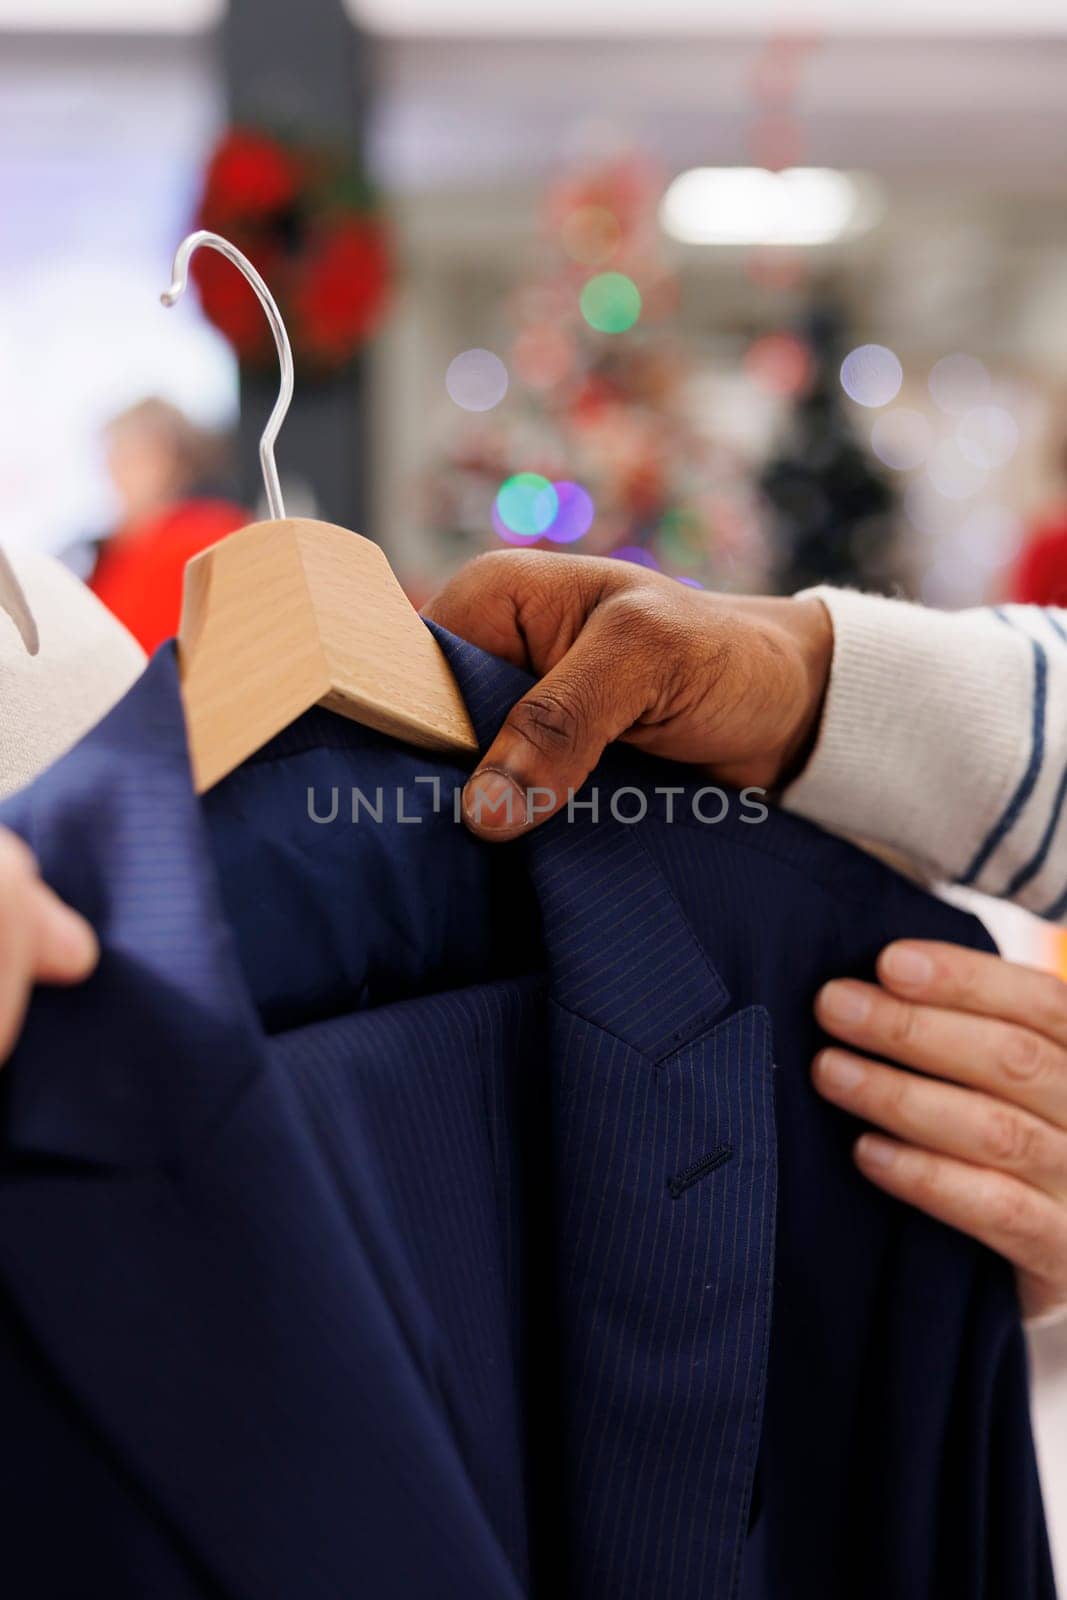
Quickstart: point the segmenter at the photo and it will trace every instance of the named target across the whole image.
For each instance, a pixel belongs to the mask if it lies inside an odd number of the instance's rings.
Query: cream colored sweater
[[[853,592],[820,588],[808,591],[825,601],[833,622],[835,641],[831,678],[818,744],[806,769],[784,798],[786,806],[833,830],[876,843],[921,865],[935,875],[1018,903],[1053,921],[1067,919],[1067,610],[1017,606],[949,613]]]

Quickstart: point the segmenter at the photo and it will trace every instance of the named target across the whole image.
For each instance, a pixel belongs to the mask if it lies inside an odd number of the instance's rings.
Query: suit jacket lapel
[[[5,1166],[0,1196],[0,1270],[55,1369],[200,1560],[235,1594],[349,1593],[352,1571],[363,1570],[368,1593],[425,1593],[427,1559],[435,1562],[437,1593],[507,1596],[517,1589],[421,1374],[316,1154],[287,1081],[271,1066],[226,928],[189,778],[173,655],[165,649],[125,700],[76,751],[0,812],[37,850],[45,877],[100,928],[105,958],[89,985],[39,994],[17,1055],[2,1078]],[[555,1019],[550,1071],[553,1207],[571,1543],[566,1565],[580,1593],[698,1593],[731,1576],[751,1480],[769,1296],[774,1173],[769,1044],[761,1016],[727,1017],[727,991],[633,827],[559,817],[525,843],[542,911]],[[529,678],[443,635],[479,735],[487,743]],[[668,1575],[668,1525],[680,1506],[706,1528],[695,1567]],[[368,1551],[393,1553],[389,1573],[368,1571]]]
[[[4,1160],[0,1193],[0,1270],[41,1350],[128,1470],[148,1489],[166,1523],[229,1594],[286,1597],[306,1592],[348,1598],[357,1572],[368,1593],[509,1596],[519,1592],[405,1336],[314,1147],[289,1082],[270,1062],[223,920],[189,777],[173,656],[166,648],[123,702],[75,752],[4,808],[2,819],[34,844],[45,877],[98,926],[104,953],[98,973],[79,989],[39,991],[18,1050],[3,1077]]]
[[[553,1578],[582,1597],[671,1595],[680,1600],[734,1594],[747,1527],[761,1427],[771,1308],[777,1169],[770,1020],[761,1006],[730,1014],[730,996],[635,827],[613,820],[609,800],[619,767],[610,754],[581,798],[599,805],[560,813],[524,841],[541,906],[553,1001],[550,1107],[554,1305],[543,1315],[543,1338],[560,1329],[558,1472],[567,1537]],[[530,678],[442,635],[480,738],[486,745]],[[658,770],[662,783],[679,784],[678,771]]]
[[[638,829],[617,822],[609,813],[607,795],[593,814],[584,791],[572,821],[564,810],[524,841],[541,907],[554,995],[559,1004],[613,1033],[656,1060],[705,1029],[729,1002],[725,986],[706,956],[665,879],[641,845]],[[447,654],[461,688],[480,742],[488,746],[513,703],[531,686],[532,679],[523,671],[498,661],[431,624]],[[594,776],[590,787],[601,787],[610,781],[610,765]]]

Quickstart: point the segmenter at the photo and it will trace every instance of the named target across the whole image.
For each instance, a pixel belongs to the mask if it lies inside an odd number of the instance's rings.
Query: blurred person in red
[[[1033,525],[1013,575],[1010,598],[1017,602],[1056,607],[1067,607],[1067,493]],[[1067,480],[1067,440],[1059,453],[1061,473]]]
[[[223,475],[224,453],[219,436],[198,427],[177,408],[158,398],[147,398],[115,417],[105,429],[107,468],[122,507],[119,526],[101,545],[88,585],[149,653],[178,630],[184,566],[191,557],[251,520],[247,510],[222,494],[217,487]]]

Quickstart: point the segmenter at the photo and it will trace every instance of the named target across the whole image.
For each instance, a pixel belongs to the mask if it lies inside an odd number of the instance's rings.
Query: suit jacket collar
[[[45,880],[94,923],[103,954],[96,974],[82,986],[37,991],[17,1050],[2,1080],[5,1143],[11,1147],[111,1165],[157,1165],[182,1161],[264,1065],[263,1036],[224,916],[200,807],[191,783],[174,646],[159,650],[133,689],[77,747],[0,810],[0,821],[24,836],[35,852]],[[705,1029],[726,1004],[727,992],[634,828],[581,812],[573,822],[562,813],[523,842],[541,908],[553,993],[558,1002],[657,1060]],[[490,743],[511,706],[531,685],[529,676],[434,627],[460,685],[482,747]],[[647,999],[650,963],[657,973],[655,999]]]
[[[656,1060],[702,1032],[727,1005],[728,994],[661,873],[641,844],[638,828],[615,821],[604,799],[595,822],[589,810],[576,806],[573,821],[563,810],[523,841],[529,855],[531,876],[540,904],[554,996],[564,1007],[592,1021]],[[483,749],[491,743],[512,706],[533,684],[529,675],[434,627],[449,658]],[[586,787],[608,788],[617,778],[618,763],[608,757]],[[650,969],[657,975],[656,996],[651,1004],[646,997]]]
[[[394,1592],[463,1594],[473,1600],[518,1600],[519,1587],[467,1476],[415,1332],[402,1322],[314,1142],[292,1081],[266,1046],[223,915],[198,803],[191,788],[173,651],[164,648],[122,704],[73,752],[0,812],[37,850],[44,876],[98,927],[104,952],[98,973],[78,989],[40,989],[15,1057],[0,1079],[5,1094],[0,1215],[0,1279],[53,1370],[223,1594],[300,1594],[313,1553],[319,1593],[347,1593],[370,1539],[394,1537],[366,1524],[361,1510],[415,1471],[421,1508],[430,1507],[443,1577],[414,1570],[422,1545],[396,1551]],[[561,1064],[604,1094],[687,1095],[690,1081],[721,1080],[723,1103],[758,1080],[766,1102],[768,1075],[736,1070],[732,1023],[707,1031],[727,994],[634,828],[559,818],[523,844],[541,906],[557,1028],[549,1079]],[[446,636],[442,640],[485,743],[529,679]],[[593,1156],[581,1137],[555,1184],[593,1184],[617,1206],[643,1205],[643,1180],[589,1166]],[[745,1429],[751,1456],[758,1419],[736,1374],[691,1420],[694,1431]],[[767,1108],[752,1119],[752,1158],[739,1148],[722,1194],[767,1190]],[[656,1198],[645,1244],[654,1254],[672,1248],[674,1205]],[[747,1468],[731,1493],[730,1550],[743,1530]],[[657,1197],[676,1150],[650,1148]],[[584,1096],[561,1107],[561,1131],[590,1111]],[[632,1294],[633,1263],[620,1256],[619,1300]],[[619,1057],[650,1072],[612,1078]],[[773,1199],[759,1213],[764,1261]],[[685,1371],[707,1358],[685,1349]],[[296,1296],[300,1316],[281,1311]]]
[[[262,1064],[261,1037],[224,920],[189,767],[174,650],[168,644],[157,653],[130,692],[78,746],[2,808],[2,821],[24,836],[36,854],[43,878],[95,925],[101,944],[101,963],[89,981],[74,988],[38,990],[3,1083],[6,1141],[12,1147],[108,1164],[154,1164],[176,1160],[194,1143]]]

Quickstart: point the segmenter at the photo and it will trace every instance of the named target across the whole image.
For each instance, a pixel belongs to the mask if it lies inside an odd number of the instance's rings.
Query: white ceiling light
[[[0,0],[0,31],[39,32],[59,32],[196,33],[212,27],[223,18],[227,0]]]
[[[672,181],[661,202],[660,219],[665,232],[681,242],[702,245],[779,245],[806,246],[823,244],[871,226],[880,212],[858,180],[844,172],[820,168],[794,168],[776,173],[762,168],[710,167],[686,170]]]

